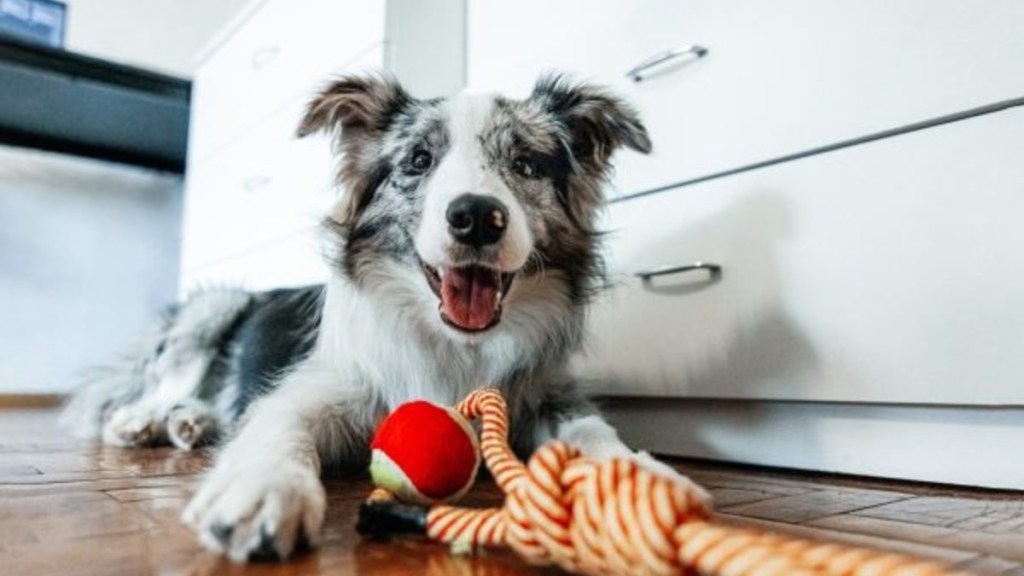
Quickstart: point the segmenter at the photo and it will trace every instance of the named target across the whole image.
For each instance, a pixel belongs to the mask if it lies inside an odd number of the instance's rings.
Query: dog
[[[260,557],[287,558],[301,542],[316,543],[327,506],[321,472],[366,466],[369,439],[377,422],[398,404],[417,398],[450,405],[481,386],[499,387],[509,403],[513,447],[524,457],[540,442],[555,438],[572,443],[593,458],[629,457],[656,471],[689,481],[646,453],[630,451],[584,396],[568,370],[569,358],[583,346],[587,305],[605,285],[597,221],[614,151],[624,147],[647,153],[652,145],[635,109],[601,88],[553,74],[540,78],[527,99],[465,94],[445,99],[416,99],[386,75],[345,76],[328,84],[308,105],[297,135],[328,134],[338,146],[340,198],[323,225],[331,274],[325,285],[257,293],[225,288],[201,291],[167,313],[157,330],[122,364],[97,375],[74,399],[64,415],[79,432],[122,447],[170,443],[187,450],[222,435],[228,438],[182,517],[206,546],[239,561]]]

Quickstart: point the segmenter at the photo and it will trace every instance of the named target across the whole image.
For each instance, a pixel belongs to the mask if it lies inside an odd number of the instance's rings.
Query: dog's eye
[[[422,174],[428,170],[429,170],[433,162],[433,158],[429,151],[419,150],[414,152],[410,162],[410,171],[415,174]]]
[[[529,158],[524,156],[519,156],[513,160],[512,168],[515,173],[525,178],[534,178],[538,176],[539,172],[536,162]]]

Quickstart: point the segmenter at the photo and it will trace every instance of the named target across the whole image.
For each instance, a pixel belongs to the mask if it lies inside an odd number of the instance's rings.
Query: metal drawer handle
[[[251,65],[255,70],[259,70],[265,67],[274,61],[280,52],[281,50],[279,46],[268,46],[259,49],[254,52],[251,58]]]
[[[649,281],[653,278],[663,276],[690,272],[700,270],[707,270],[713,279],[721,276],[722,272],[722,267],[716,263],[696,262],[690,264],[677,266],[667,266],[635,272],[635,276],[645,281]]]
[[[685,57],[691,57],[694,59],[700,59],[707,55],[708,49],[699,45],[691,44],[663,51],[643,61],[627,72],[626,76],[630,78],[635,82],[641,82],[645,78],[644,73],[653,68],[662,64]]]

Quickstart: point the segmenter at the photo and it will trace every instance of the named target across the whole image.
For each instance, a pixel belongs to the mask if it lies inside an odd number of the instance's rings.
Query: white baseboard
[[[990,488],[1024,490],[1024,407],[993,408],[871,405],[794,402],[611,398],[604,401],[603,410],[629,445],[656,453],[788,468]]]

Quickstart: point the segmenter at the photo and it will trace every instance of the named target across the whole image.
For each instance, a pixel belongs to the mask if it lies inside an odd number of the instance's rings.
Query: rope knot
[[[567,570],[601,574],[641,572],[656,574],[678,573],[678,562],[673,533],[682,523],[709,517],[699,497],[674,480],[649,472],[629,458],[598,462],[582,456],[577,449],[563,442],[549,442],[539,448],[525,466],[512,455],[507,446],[508,423],[504,398],[496,390],[484,389],[470,394],[457,408],[466,418],[483,420],[480,449],[498,484],[508,496],[500,515],[472,519],[444,506],[432,511],[432,535],[447,541],[463,540],[488,541],[506,543],[533,564],[556,564]]]
[[[618,459],[600,462],[581,457],[577,450],[561,442],[551,442],[540,448],[529,461],[526,476],[509,492],[506,507],[509,523],[507,544],[535,564],[556,564],[569,571],[603,574],[645,573],[650,574],[679,574],[679,566],[674,532],[681,524],[710,517],[699,497],[674,480],[649,472],[630,459]]]
[[[426,518],[427,536],[438,541],[471,546],[509,546],[533,564],[553,564],[572,572],[599,575],[623,574],[640,575],[688,574],[754,576],[931,576],[960,574],[943,566],[900,555],[820,543],[784,535],[734,528],[712,522],[699,494],[675,479],[648,471],[631,458],[617,458],[599,462],[582,456],[577,449],[556,440],[540,447],[526,465],[515,458],[507,444],[508,426],[505,402],[498,391],[485,389],[472,393],[457,408],[466,418],[482,418],[481,447],[486,463],[506,497],[504,507],[478,510],[442,505],[431,507]]]

